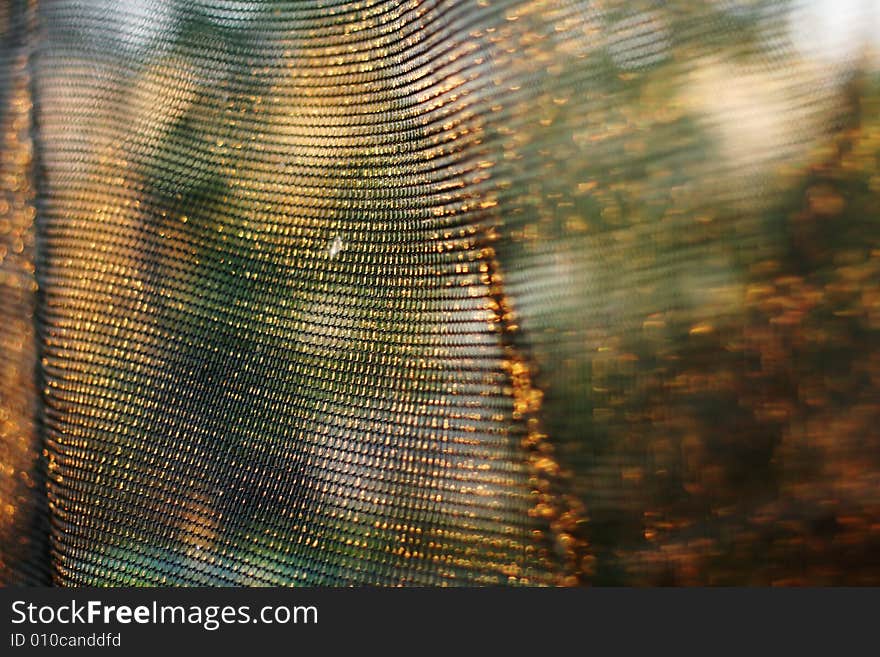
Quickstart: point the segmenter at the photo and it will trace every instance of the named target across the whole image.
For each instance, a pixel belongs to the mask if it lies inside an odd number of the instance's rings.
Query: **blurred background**
[[[179,585],[879,585],[880,564],[880,11],[871,0],[494,1],[9,0],[0,11],[0,579],[8,584]]]

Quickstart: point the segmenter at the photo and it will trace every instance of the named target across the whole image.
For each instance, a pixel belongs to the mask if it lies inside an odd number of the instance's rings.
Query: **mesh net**
[[[880,163],[880,26],[872,3],[543,1],[261,2],[246,0],[16,0],[0,10],[0,221],[0,467],[0,546],[4,581],[77,585],[618,584],[880,584]]]

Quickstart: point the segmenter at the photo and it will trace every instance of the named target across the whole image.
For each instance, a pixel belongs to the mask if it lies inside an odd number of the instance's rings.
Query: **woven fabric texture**
[[[253,1],[249,0],[14,0],[0,10],[0,469],[0,574],[6,582],[82,585],[880,584],[880,26],[873,3],[639,2],[568,0]]]

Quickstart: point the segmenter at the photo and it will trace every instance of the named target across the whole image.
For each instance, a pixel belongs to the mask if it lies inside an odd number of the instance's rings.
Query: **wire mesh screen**
[[[1,8],[0,325],[0,543],[4,581],[75,585],[880,584],[880,63],[874,3],[696,2],[474,1],[20,0]]]

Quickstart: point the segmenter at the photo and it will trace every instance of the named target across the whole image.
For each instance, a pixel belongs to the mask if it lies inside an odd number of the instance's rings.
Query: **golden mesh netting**
[[[13,0],[0,9],[0,369],[0,573],[5,582],[75,584],[880,584],[880,61],[873,3],[813,4],[732,0],[669,3],[568,0],[296,2],[233,0]]]

